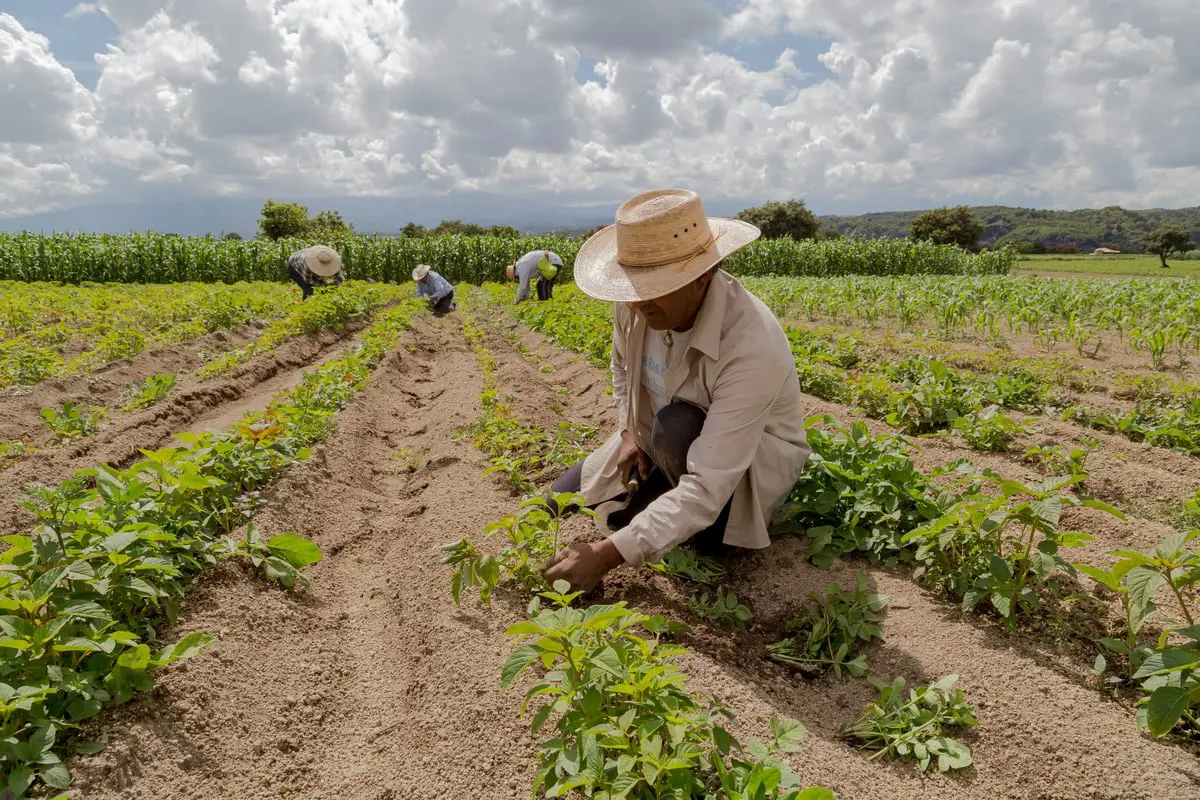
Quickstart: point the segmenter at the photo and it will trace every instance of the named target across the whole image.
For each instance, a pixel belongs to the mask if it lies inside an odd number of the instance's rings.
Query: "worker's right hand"
[[[649,476],[652,463],[648,455],[639,447],[633,434],[628,431],[623,431],[618,460],[618,469],[623,482],[627,485],[635,468],[642,481],[646,480]]]

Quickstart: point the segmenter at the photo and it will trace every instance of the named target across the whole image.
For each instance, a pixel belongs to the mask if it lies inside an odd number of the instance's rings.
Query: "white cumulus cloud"
[[[0,13],[0,107],[20,112],[0,115],[0,217],[81,203],[165,196],[419,194],[457,189],[615,199],[657,185],[690,185],[710,196],[746,199],[805,197],[817,208],[912,206],[966,198],[1070,206],[1120,203],[1133,206],[1193,204],[1200,171],[1200,51],[1189,32],[1200,26],[1200,5],[1190,0],[911,0],[883,5],[873,0],[743,0],[732,13],[710,0],[211,0],[101,0],[76,6],[70,17],[99,11],[113,21],[119,36],[96,60],[100,79],[91,92],[55,57],[50,40]]]

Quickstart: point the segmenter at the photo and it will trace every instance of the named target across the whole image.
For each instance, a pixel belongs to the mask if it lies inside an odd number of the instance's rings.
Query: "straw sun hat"
[[[429,273],[431,268],[427,265],[422,264],[417,266],[412,273],[412,277],[414,281],[419,281],[425,278]]]
[[[573,278],[581,290],[598,299],[616,302],[649,301],[671,293],[694,281],[727,256],[757,239],[761,233],[755,226],[738,220],[706,216],[699,195],[692,191],[668,189],[643,193],[627,201],[616,211],[615,224],[603,229],[588,239],[576,255]]]
[[[331,277],[339,273],[342,269],[342,262],[339,254],[331,248],[323,245],[318,245],[306,249],[304,253],[304,263],[309,272],[321,277]]]

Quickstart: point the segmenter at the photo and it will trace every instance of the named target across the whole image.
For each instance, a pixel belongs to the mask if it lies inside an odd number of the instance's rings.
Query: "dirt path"
[[[339,331],[327,330],[286,341],[271,353],[254,358],[224,376],[202,382],[193,375],[181,375],[169,398],[142,412],[117,414],[97,432],[75,443],[51,444],[21,459],[0,474],[0,534],[17,530],[28,517],[20,505],[26,483],[56,484],[70,477],[74,470],[100,464],[123,465],[138,457],[140,449],[153,449],[169,446],[178,433],[189,430],[217,429],[237,421],[245,412],[266,406],[271,393],[298,384],[304,370],[316,363],[335,358],[368,323],[364,320],[354,320]],[[8,409],[0,417],[9,418]]]
[[[101,731],[109,751],[74,763],[79,798],[238,798],[417,800],[472,798],[504,800],[527,797],[536,748],[516,711],[521,693],[498,697],[498,672],[511,647],[502,632],[523,613],[523,601],[500,598],[491,613],[467,605],[458,613],[450,601],[440,546],[465,535],[477,538],[484,525],[512,511],[515,499],[494,480],[482,476],[486,461],[457,431],[479,415],[480,370],[454,316],[423,320],[392,357],[340,417],[337,433],[276,487],[258,521],[267,534],[293,530],[318,540],[327,558],[309,572],[314,586],[300,597],[269,587],[231,566],[199,584],[174,635],[201,629],[220,636],[209,652],[165,676],[150,708],[128,707],[105,718]],[[715,692],[738,712],[743,735],[762,734],[765,716],[792,715],[809,727],[806,743],[790,760],[804,779],[834,788],[844,800],[887,798],[1200,799],[1200,772],[1191,754],[1138,735],[1132,713],[1056,668],[1048,659],[922,593],[902,574],[869,569],[874,587],[900,598],[885,624],[886,642],[868,652],[876,675],[929,681],[955,671],[982,721],[969,739],[978,767],[965,777],[921,776],[913,767],[869,761],[835,737],[871,693],[863,680],[802,682],[761,657],[786,612],[806,594],[835,580],[852,581],[852,571],[823,572],[804,563],[801,539],[785,537],[769,550],[731,561],[731,584],[756,613],[756,627],[737,635],[696,621],[681,587],[649,571],[621,571],[605,584],[605,597],[672,614],[696,626],[684,664],[692,689]],[[536,356],[523,358],[501,336],[503,316],[487,321],[498,377],[525,421],[554,422],[556,403],[566,419],[612,428],[606,375],[523,331],[520,339]],[[400,447],[427,454],[428,465],[413,473],[395,453]],[[596,537],[592,526],[576,521],[569,536]]]

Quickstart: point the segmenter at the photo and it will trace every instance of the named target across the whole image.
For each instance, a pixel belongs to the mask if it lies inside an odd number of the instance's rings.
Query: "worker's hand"
[[[652,463],[648,455],[639,447],[633,434],[628,431],[623,431],[621,445],[618,458],[618,471],[623,482],[627,485],[635,469],[643,482],[649,477]]]
[[[559,552],[547,564],[541,575],[551,584],[559,580],[566,580],[571,586],[573,591],[589,592],[599,584],[605,574],[623,563],[624,559],[610,539],[597,543],[576,543]]]

